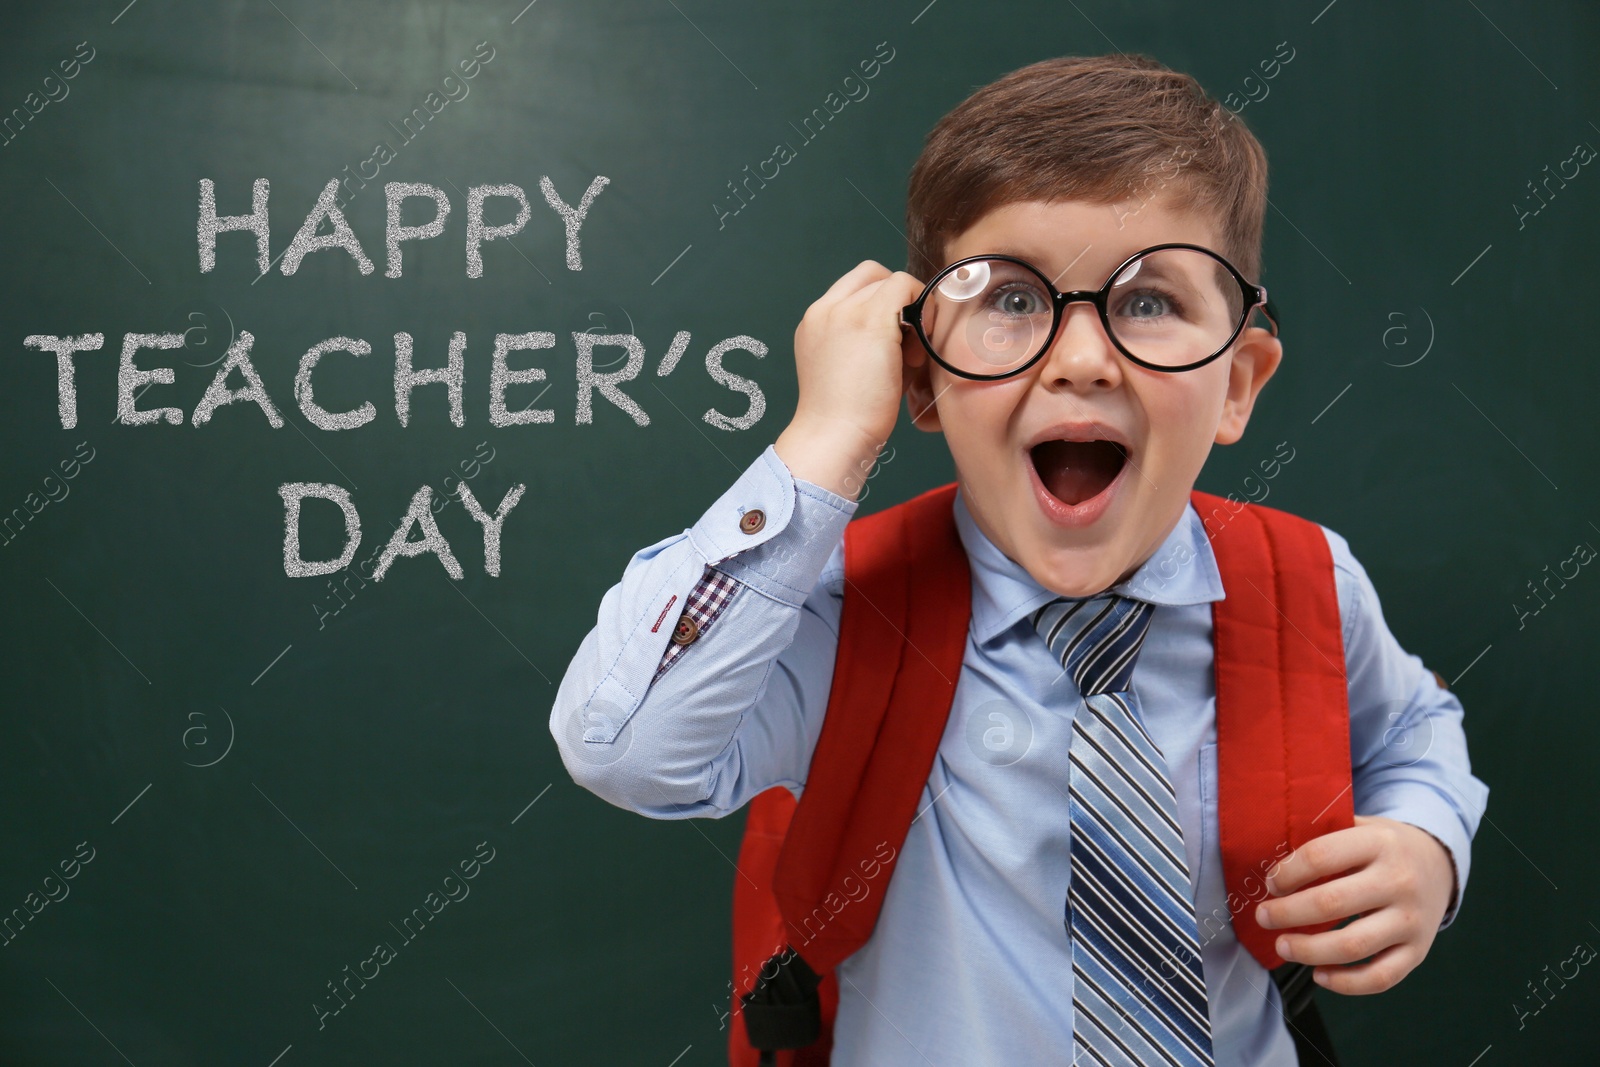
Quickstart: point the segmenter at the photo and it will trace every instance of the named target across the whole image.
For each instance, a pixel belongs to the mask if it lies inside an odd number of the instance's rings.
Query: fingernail
[[[1313,979],[1320,985],[1326,987],[1329,979],[1326,973],[1320,970],[1313,971]]]
[[[1265,904],[1260,904],[1257,910],[1257,920],[1259,925],[1266,927],[1270,927],[1269,916],[1270,914]]]
[[[1292,960],[1289,948],[1289,942],[1287,937],[1279,937],[1276,943],[1276,949],[1279,956],[1286,960]]]

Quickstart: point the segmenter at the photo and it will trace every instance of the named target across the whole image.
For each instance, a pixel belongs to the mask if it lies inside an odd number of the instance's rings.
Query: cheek
[[[1221,384],[1215,388],[1171,390],[1147,405],[1146,412],[1151,421],[1150,447],[1146,467],[1152,482],[1160,488],[1162,498],[1185,496],[1196,480],[1214,444],[1221,411]]]
[[[1013,432],[1027,389],[1027,382],[975,382],[944,374],[933,379],[943,433],[969,506],[983,531],[1007,552],[1011,543],[1006,534],[1018,507],[1022,506],[1018,488],[1027,486],[1027,473],[1018,463],[1019,452],[1013,440]]]
[[[981,469],[991,476],[1014,464],[1016,449],[1011,439],[1011,429],[1015,423],[1018,405],[1026,389],[1023,383],[991,382],[972,382],[947,376],[935,383],[941,422],[953,457],[959,468],[971,474]]]
[[[1152,440],[1161,443],[1163,453],[1169,456],[1193,456],[1206,450],[1214,440],[1227,384],[1226,366],[1219,367],[1221,374],[1211,373],[1212,367],[1186,373],[1183,378],[1160,384],[1167,387],[1146,390],[1142,398],[1152,430]]]

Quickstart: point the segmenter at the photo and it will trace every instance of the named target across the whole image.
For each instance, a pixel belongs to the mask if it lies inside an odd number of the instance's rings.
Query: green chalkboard
[[[1283,316],[1286,357],[1242,442],[1214,453],[1198,487],[1264,498],[1343,533],[1379,588],[1390,627],[1462,696],[1476,773],[1493,787],[1460,917],[1408,979],[1381,997],[1321,999],[1347,1063],[1587,1063],[1600,979],[1547,979],[1595,927],[1592,756],[1600,740],[1585,678],[1600,607],[1600,579],[1582,573],[1534,602],[1533,587],[1582,543],[1600,544],[1595,396],[1600,182],[1577,147],[1600,145],[1600,10],[1581,2],[1183,4],[902,2],[751,5],[715,2],[99,0],[0,9],[0,574],[5,717],[0,763],[0,1061],[23,1064],[632,1063],[689,1066],[725,1062],[731,870],[743,819],[658,823],[613,808],[571,783],[547,728],[556,682],[633,551],[685,528],[781,430],[796,401],[792,333],[809,302],[862,258],[903,267],[905,177],[931,124],[978,85],[1052,54],[1145,51],[1236,101],[1272,161],[1263,278]],[[953,477],[941,439],[900,427],[865,512]],[[400,277],[390,277],[385,183],[435,187],[450,208],[438,238],[402,241]],[[416,498],[460,568],[454,579],[435,554],[393,557],[381,582],[364,578]],[[299,577],[285,570],[285,486],[306,483],[298,546],[305,561],[335,560],[347,540],[341,492],[362,531],[350,567]],[[224,218],[251,214],[255,182],[266,180],[265,273],[253,230],[222,231],[203,270],[202,182]],[[290,253],[330,181],[356,248]],[[416,384],[402,424],[394,382],[402,348],[416,371],[447,367],[455,343],[462,365],[459,420],[446,382]],[[245,333],[261,400],[202,405]],[[490,513],[520,487],[492,566],[459,484]],[[329,430],[306,415],[295,381],[317,345],[315,404],[365,424]],[[72,357],[70,427],[56,357],[28,337],[103,337]],[[826,124],[803,121],[869,59],[877,72]],[[1263,490],[1244,482],[1286,440],[1297,457]],[[404,201],[400,225],[426,228],[439,201]],[[132,411],[172,409],[178,423],[119,420],[120,392]],[[492,372],[499,335],[512,373],[496,406]],[[779,174],[743,197],[734,183],[776,164]],[[1260,75],[1285,42],[1294,60]]]

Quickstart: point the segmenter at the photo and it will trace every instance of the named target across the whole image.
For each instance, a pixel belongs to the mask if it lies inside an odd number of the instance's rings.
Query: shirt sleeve
[[[573,780],[614,805],[659,819],[727,815],[775,784],[799,793],[821,725],[831,685],[842,593],[842,535],[857,504],[793,475],[770,445],[692,527],[638,551],[601,601],[595,625],[583,639],[558,688],[548,725]]]
[[[1460,702],[1438,673],[1425,666],[1420,657],[1404,650],[1386,624],[1374,585],[1343,537],[1324,528],[1333,558],[1342,619],[1350,711],[1354,811],[1358,814],[1387,817],[1419,827],[1439,841],[1450,855],[1455,883],[1439,929],[1448,928],[1458,913],[1470,866],[1470,847],[1486,807],[1489,787],[1471,773]]]

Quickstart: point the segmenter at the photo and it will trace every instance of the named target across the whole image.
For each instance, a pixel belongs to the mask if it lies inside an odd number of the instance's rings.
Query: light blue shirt
[[[972,570],[972,620],[948,723],[870,940],[839,966],[834,1065],[880,1067],[1073,1063],[1071,948],[1064,925],[1070,855],[1066,759],[1080,695],[1029,622],[1028,613],[1055,597],[982,535],[958,493],[954,515]],[[549,725],[574,780],[615,805],[655,818],[724,817],[775,784],[800,796],[830,692],[843,585],[842,534],[856,504],[797,478],[770,446],[691,528],[640,550],[601,601],[596,627],[585,637],[559,688]],[[1225,596],[1202,521],[1191,505],[1150,559],[1114,591],[1158,603],[1132,681],[1148,732],[1166,757],[1192,873],[1217,1067],[1292,1065],[1296,1060],[1275,983],[1234,937],[1218,845],[1217,776],[1211,602]],[[1416,824],[1447,846],[1459,888],[1440,929],[1454,921],[1467,880],[1471,839],[1485,810],[1488,788],[1470,770],[1459,701],[1388,631],[1372,584],[1342,537],[1324,527],[1334,563],[1348,677],[1354,810]],[[739,588],[713,624],[652,684],[678,614],[709,563],[736,580]],[[766,517],[756,534],[743,533],[739,518],[753,508]]]

